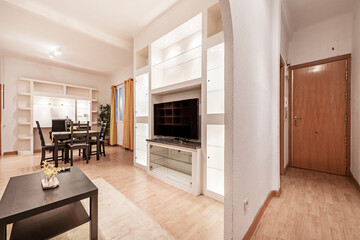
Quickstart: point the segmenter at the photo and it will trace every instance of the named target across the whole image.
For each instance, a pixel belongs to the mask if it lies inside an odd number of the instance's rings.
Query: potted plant
[[[103,105],[101,104],[99,107],[99,112],[97,120],[98,126],[100,126],[101,122],[107,122],[108,124],[108,126],[105,133],[105,145],[107,145],[109,144],[109,140],[110,124],[111,111],[111,107],[109,104]]]

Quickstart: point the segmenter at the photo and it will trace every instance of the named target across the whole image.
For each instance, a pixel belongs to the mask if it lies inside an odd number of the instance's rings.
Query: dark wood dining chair
[[[71,164],[72,167],[73,165],[73,150],[83,150],[84,156],[86,160],[86,163],[90,162],[89,161],[89,122],[87,122],[86,131],[85,129],[86,133],[85,132],[84,137],[78,138],[79,137],[75,138],[74,136],[74,132],[78,131],[74,129],[74,125],[72,121],[71,123],[71,129],[70,127],[71,134],[71,138],[67,145],[68,150],[70,150],[71,154],[70,158]]]
[[[102,155],[106,156],[105,149],[105,138],[107,126],[107,122],[105,122],[100,124],[101,128],[99,138],[99,154]],[[91,139],[90,142],[90,153],[91,155],[95,155],[96,153],[96,151],[92,151],[92,146],[97,145],[97,143],[96,139]]]
[[[59,154],[54,152],[55,148],[55,144],[53,143],[45,143],[44,137],[40,125],[39,121],[36,121],[36,123],[40,139],[41,145],[41,152],[42,152],[41,156],[41,160],[40,164],[42,167],[43,162],[46,160],[54,161],[54,154]],[[59,143],[59,147],[58,147],[62,152],[61,157],[60,159],[64,160],[64,153],[66,145],[63,143]],[[46,151],[48,151],[52,152],[52,157],[46,157]]]

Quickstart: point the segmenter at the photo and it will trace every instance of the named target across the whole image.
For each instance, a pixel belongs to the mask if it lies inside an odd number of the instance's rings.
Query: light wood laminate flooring
[[[117,189],[126,197],[140,208],[177,239],[205,239],[213,240],[223,239],[223,225],[224,205],[219,202],[205,196],[195,197],[185,192],[147,175],[144,170],[137,168],[132,165],[132,151],[127,151],[119,147],[106,147],[107,154],[98,161],[92,156],[88,165],[82,158],[78,157],[76,151],[74,165],[79,166],[90,179],[103,178]],[[40,153],[27,156],[5,156],[0,158],[0,196],[2,196],[8,181],[11,176],[21,175],[30,173],[40,171]],[[67,166],[60,163],[59,166]]]
[[[293,168],[290,168],[283,177],[281,175],[281,196],[278,198],[274,197],[268,206],[252,238],[253,239],[301,239],[308,240],[313,239],[336,240],[347,239],[360,240],[360,194],[358,190],[348,177],[340,176]]]

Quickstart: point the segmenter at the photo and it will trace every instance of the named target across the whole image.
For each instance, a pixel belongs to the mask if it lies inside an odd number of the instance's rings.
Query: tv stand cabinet
[[[200,147],[169,143],[160,142],[153,140],[147,140],[148,155],[147,160],[148,161],[147,168],[147,174],[148,174],[171,185],[190,193],[195,196],[201,195],[201,149]]]

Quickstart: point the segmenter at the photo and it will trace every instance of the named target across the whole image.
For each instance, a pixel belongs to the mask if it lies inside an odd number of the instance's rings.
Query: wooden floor
[[[330,240],[351,239],[360,240],[360,194],[349,178],[345,177],[292,168],[290,168],[285,175],[281,177],[281,194],[280,198],[273,198],[265,212],[252,238],[253,239],[319,239]]]
[[[339,176],[291,168],[281,178],[281,186],[282,192],[280,198],[273,198],[263,216],[252,238],[259,239],[360,239],[360,195],[358,191],[348,178]],[[116,188],[164,228],[178,239],[202,239],[206,240],[223,239],[223,204],[204,196],[195,197],[149,176],[142,170],[132,166],[132,152],[124,150],[118,147],[107,147],[107,157],[102,157],[100,161],[95,161],[94,155],[87,165],[81,158],[77,159],[74,164],[78,166],[92,179],[103,178]],[[7,156],[0,158],[0,196],[2,194],[10,177],[24,174],[39,171],[40,153],[29,156]]]
[[[177,239],[200,239],[213,240],[223,239],[223,223],[224,208],[223,204],[219,202],[204,196],[195,197],[151,177],[146,175],[145,171],[132,166],[132,152],[124,150],[118,147],[108,147],[106,157],[102,157],[100,161],[96,161],[94,155],[88,165],[81,159],[75,159],[74,165],[79,166],[86,174],[91,179],[102,178],[111,184],[152,218]],[[25,174],[40,171],[40,153],[29,156],[7,156],[0,158],[0,196],[2,196],[9,178],[13,176]]]

